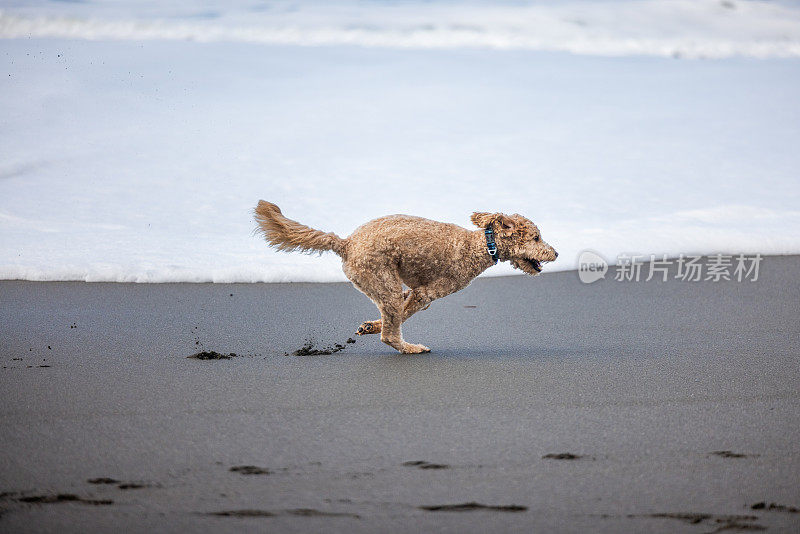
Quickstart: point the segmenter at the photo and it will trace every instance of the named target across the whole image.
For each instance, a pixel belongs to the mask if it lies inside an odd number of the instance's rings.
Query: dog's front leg
[[[428,308],[433,299],[428,294],[426,288],[423,287],[411,290],[407,297],[405,298],[403,308],[403,321],[408,320],[411,316],[417,312]]]
[[[408,319],[417,312],[428,308],[433,301],[444,297],[462,288],[448,278],[441,278],[429,284],[415,288],[408,295],[404,302],[404,321]]]

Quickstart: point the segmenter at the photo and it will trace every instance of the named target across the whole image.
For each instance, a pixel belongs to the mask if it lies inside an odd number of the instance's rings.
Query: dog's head
[[[542,240],[538,227],[530,220],[518,214],[508,215],[501,213],[474,212],[471,217],[472,222],[481,229],[491,228],[494,233],[498,256],[501,261],[510,261],[512,265],[528,274],[535,275],[542,270],[541,263],[555,260],[558,255],[552,246]]]

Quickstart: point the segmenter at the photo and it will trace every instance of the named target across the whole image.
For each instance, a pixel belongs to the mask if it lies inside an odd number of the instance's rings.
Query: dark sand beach
[[[430,532],[798,532],[800,520],[800,257],[765,257],[757,282],[617,282],[612,276],[588,286],[573,272],[480,280],[413,317],[404,327],[405,339],[432,347],[430,355],[400,356],[371,335],[346,344],[361,321],[377,318],[373,305],[348,284],[137,284],[0,282],[0,532],[178,532]],[[309,341],[316,350],[341,344],[345,348],[329,355],[292,356]],[[186,357],[202,351],[226,354],[228,359],[192,359]]]

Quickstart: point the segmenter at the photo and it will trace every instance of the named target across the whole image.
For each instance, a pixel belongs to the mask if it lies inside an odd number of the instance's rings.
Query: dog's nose
[[[558,256],[558,252],[556,251],[554,251],[554,257],[557,258]]]

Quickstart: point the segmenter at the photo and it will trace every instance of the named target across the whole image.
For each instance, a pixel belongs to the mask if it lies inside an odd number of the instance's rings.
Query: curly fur
[[[260,200],[254,211],[254,216],[258,224],[257,232],[261,233],[270,245],[275,246],[278,250],[290,252],[299,251],[308,253],[329,251],[333,251],[339,255],[343,255],[345,243],[340,237],[333,233],[324,233],[284,217],[279,207],[274,204]]]
[[[494,264],[486,249],[484,229],[492,227],[500,259],[533,276],[540,271],[542,262],[555,261],[557,252],[541,239],[539,230],[534,223],[518,214],[510,215],[499,213],[475,212],[470,219],[481,230],[471,231],[459,226],[406,215],[395,215],[378,218],[359,227],[345,240],[335,234],[321,232],[284,217],[277,205],[261,200],[255,210],[258,229],[270,244],[279,250],[313,252],[333,251],[342,258],[344,272],[354,285],[375,303],[381,314],[381,320],[363,322],[358,331],[358,335],[380,333],[382,341],[403,353],[417,353],[430,351],[423,345],[411,344],[402,339],[401,324],[418,311],[427,308],[432,301],[464,288],[479,274]],[[403,292],[403,283],[411,289]]]

